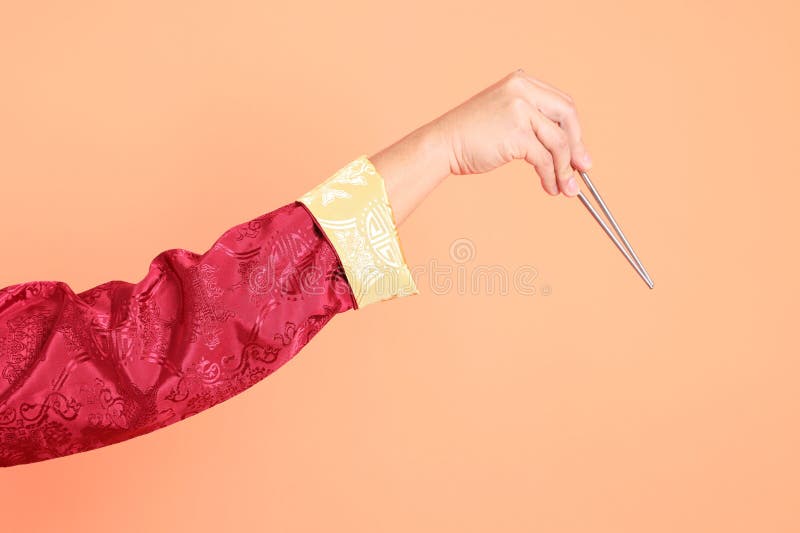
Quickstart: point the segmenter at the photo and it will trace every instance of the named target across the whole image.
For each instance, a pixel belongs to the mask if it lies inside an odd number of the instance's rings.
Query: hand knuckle
[[[513,94],[517,94],[521,93],[524,89],[527,82],[523,74],[516,71],[506,79],[505,86],[506,90]]]
[[[519,96],[514,96],[508,101],[508,106],[513,117],[514,117],[520,122],[528,123],[529,107],[527,101],[523,98]]]

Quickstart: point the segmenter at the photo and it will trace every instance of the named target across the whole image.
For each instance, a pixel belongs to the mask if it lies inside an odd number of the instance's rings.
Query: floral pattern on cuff
[[[387,195],[383,178],[366,155],[361,155],[337,171],[326,180],[297,199],[310,210],[337,252],[359,308],[375,302],[419,293],[403,254],[393,213]]]

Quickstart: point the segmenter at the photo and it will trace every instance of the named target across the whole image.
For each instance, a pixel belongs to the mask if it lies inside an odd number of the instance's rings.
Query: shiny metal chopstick
[[[594,185],[585,171],[579,171],[580,175],[604,213],[608,218],[617,233],[624,243],[624,247],[617,238],[611,231],[603,219],[584,195],[581,191],[576,195],[579,199],[614,243],[620,251],[634,268],[651,290],[654,285],[646,270],[623,233],[621,228],[611,213]]]

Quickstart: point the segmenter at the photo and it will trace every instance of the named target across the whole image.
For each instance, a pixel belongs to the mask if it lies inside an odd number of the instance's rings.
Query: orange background
[[[458,238],[471,241],[476,255],[467,265],[535,266],[537,294],[437,294],[422,276],[420,294],[337,316],[298,356],[260,384],[204,413],[140,438],[70,457],[0,471],[0,520],[4,531],[212,531],[795,532],[800,530],[800,411],[797,337],[798,253],[798,9],[789,2],[459,2],[431,3],[119,2],[6,2],[0,10],[0,159],[3,286],[36,279],[66,281],[78,292],[112,279],[139,281],[158,252],[175,246],[203,253],[224,230],[291,201],[361,153],[372,154],[519,67],[573,95],[595,165],[591,174],[656,283],[650,292],[576,199],[545,195],[532,168],[519,161],[487,175],[448,179],[399,229],[409,265],[454,264],[448,249]]]

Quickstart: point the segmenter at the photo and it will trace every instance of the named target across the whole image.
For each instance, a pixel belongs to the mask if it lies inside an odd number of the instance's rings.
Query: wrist
[[[447,141],[440,128],[432,127],[430,123],[422,126],[369,158],[378,172],[383,177],[387,193],[398,224],[402,222],[422,201],[434,188],[450,174],[450,152]]]

